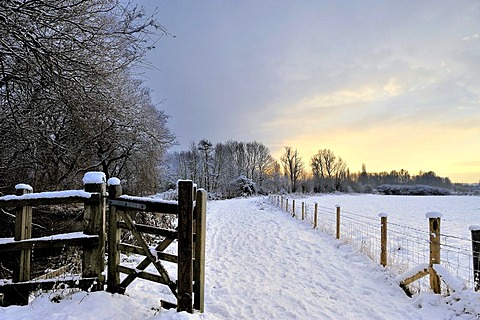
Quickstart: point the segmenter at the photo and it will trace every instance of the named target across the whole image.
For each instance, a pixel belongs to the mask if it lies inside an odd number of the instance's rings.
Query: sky
[[[398,1],[289,1],[283,0],[245,1],[166,1],[132,0],[144,6],[148,14],[157,9],[156,20],[166,28],[170,34],[161,38],[146,58],[149,65],[141,76],[152,91],[153,101],[170,116],[169,125],[178,140],[177,150],[186,150],[192,142],[207,139],[215,143],[231,140],[260,142],[267,146],[276,159],[280,158],[286,145],[297,149],[308,167],[311,157],[321,149],[329,149],[346,162],[351,172],[359,172],[364,162],[369,173],[404,169],[415,175],[421,170],[434,172],[455,182],[480,182],[480,2],[472,0]]]

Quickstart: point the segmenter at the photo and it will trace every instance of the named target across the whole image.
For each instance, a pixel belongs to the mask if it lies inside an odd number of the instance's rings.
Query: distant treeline
[[[464,192],[470,190],[468,186],[452,184],[449,178],[437,176],[434,171],[421,171],[417,174],[411,174],[406,170],[375,173],[367,172],[366,165],[362,164],[362,171],[352,173],[343,159],[337,156],[330,149],[321,149],[309,159],[308,166],[303,160],[298,151],[290,147],[285,147],[284,153],[279,160],[273,158],[268,148],[260,142],[254,141],[250,142],[228,141],[215,144],[206,139],[202,139],[197,143],[193,141],[188,150],[170,153],[165,164],[162,179],[162,183],[165,189],[174,188],[177,179],[191,179],[197,182],[201,188],[205,188],[211,195],[215,194],[219,197],[234,197],[242,194],[291,192],[316,193],[339,192],[371,193],[378,192],[388,194],[413,194],[417,195],[428,194],[440,195],[447,194],[460,187],[464,188]]]

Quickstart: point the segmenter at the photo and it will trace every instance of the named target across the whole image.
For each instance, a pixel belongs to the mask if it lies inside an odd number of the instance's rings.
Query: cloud
[[[470,36],[467,36],[462,39],[465,41],[476,40],[480,38],[480,35],[476,33]]]

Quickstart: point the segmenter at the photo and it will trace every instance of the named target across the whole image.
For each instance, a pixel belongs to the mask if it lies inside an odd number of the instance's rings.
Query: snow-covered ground
[[[206,298],[204,314],[178,314],[171,310],[159,309],[159,300],[169,293],[167,287],[137,279],[127,290],[127,295],[113,295],[105,292],[68,294],[60,303],[49,302],[53,294],[46,294],[36,299],[28,306],[0,308],[0,319],[10,320],[15,319],[476,319],[480,314],[480,295],[468,290],[445,297],[426,292],[409,299],[396,283],[394,275],[365,256],[354,252],[352,248],[344,244],[279,210],[263,197],[209,202],[207,209]],[[130,257],[132,264],[136,258]]]

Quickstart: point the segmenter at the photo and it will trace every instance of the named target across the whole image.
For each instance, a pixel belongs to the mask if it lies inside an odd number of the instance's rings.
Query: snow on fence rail
[[[441,233],[440,228],[441,215],[435,211],[426,214],[430,227],[424,230],[390,222],[386,213],[380,213],[377,218],[368,217],[342,208],[338,205],[334,208],[321,206],[317,203],[310,203],[271,194],[270,201],[296,218],[306,221],[315,228],[333,236],[388,268],[399,275],[397,279],[402,287],[409,293],[431,290],[437,293],[451,291],[457,291],[461,288],[469,288],[480,291],[480,226],[470,226],[472,240]]]

